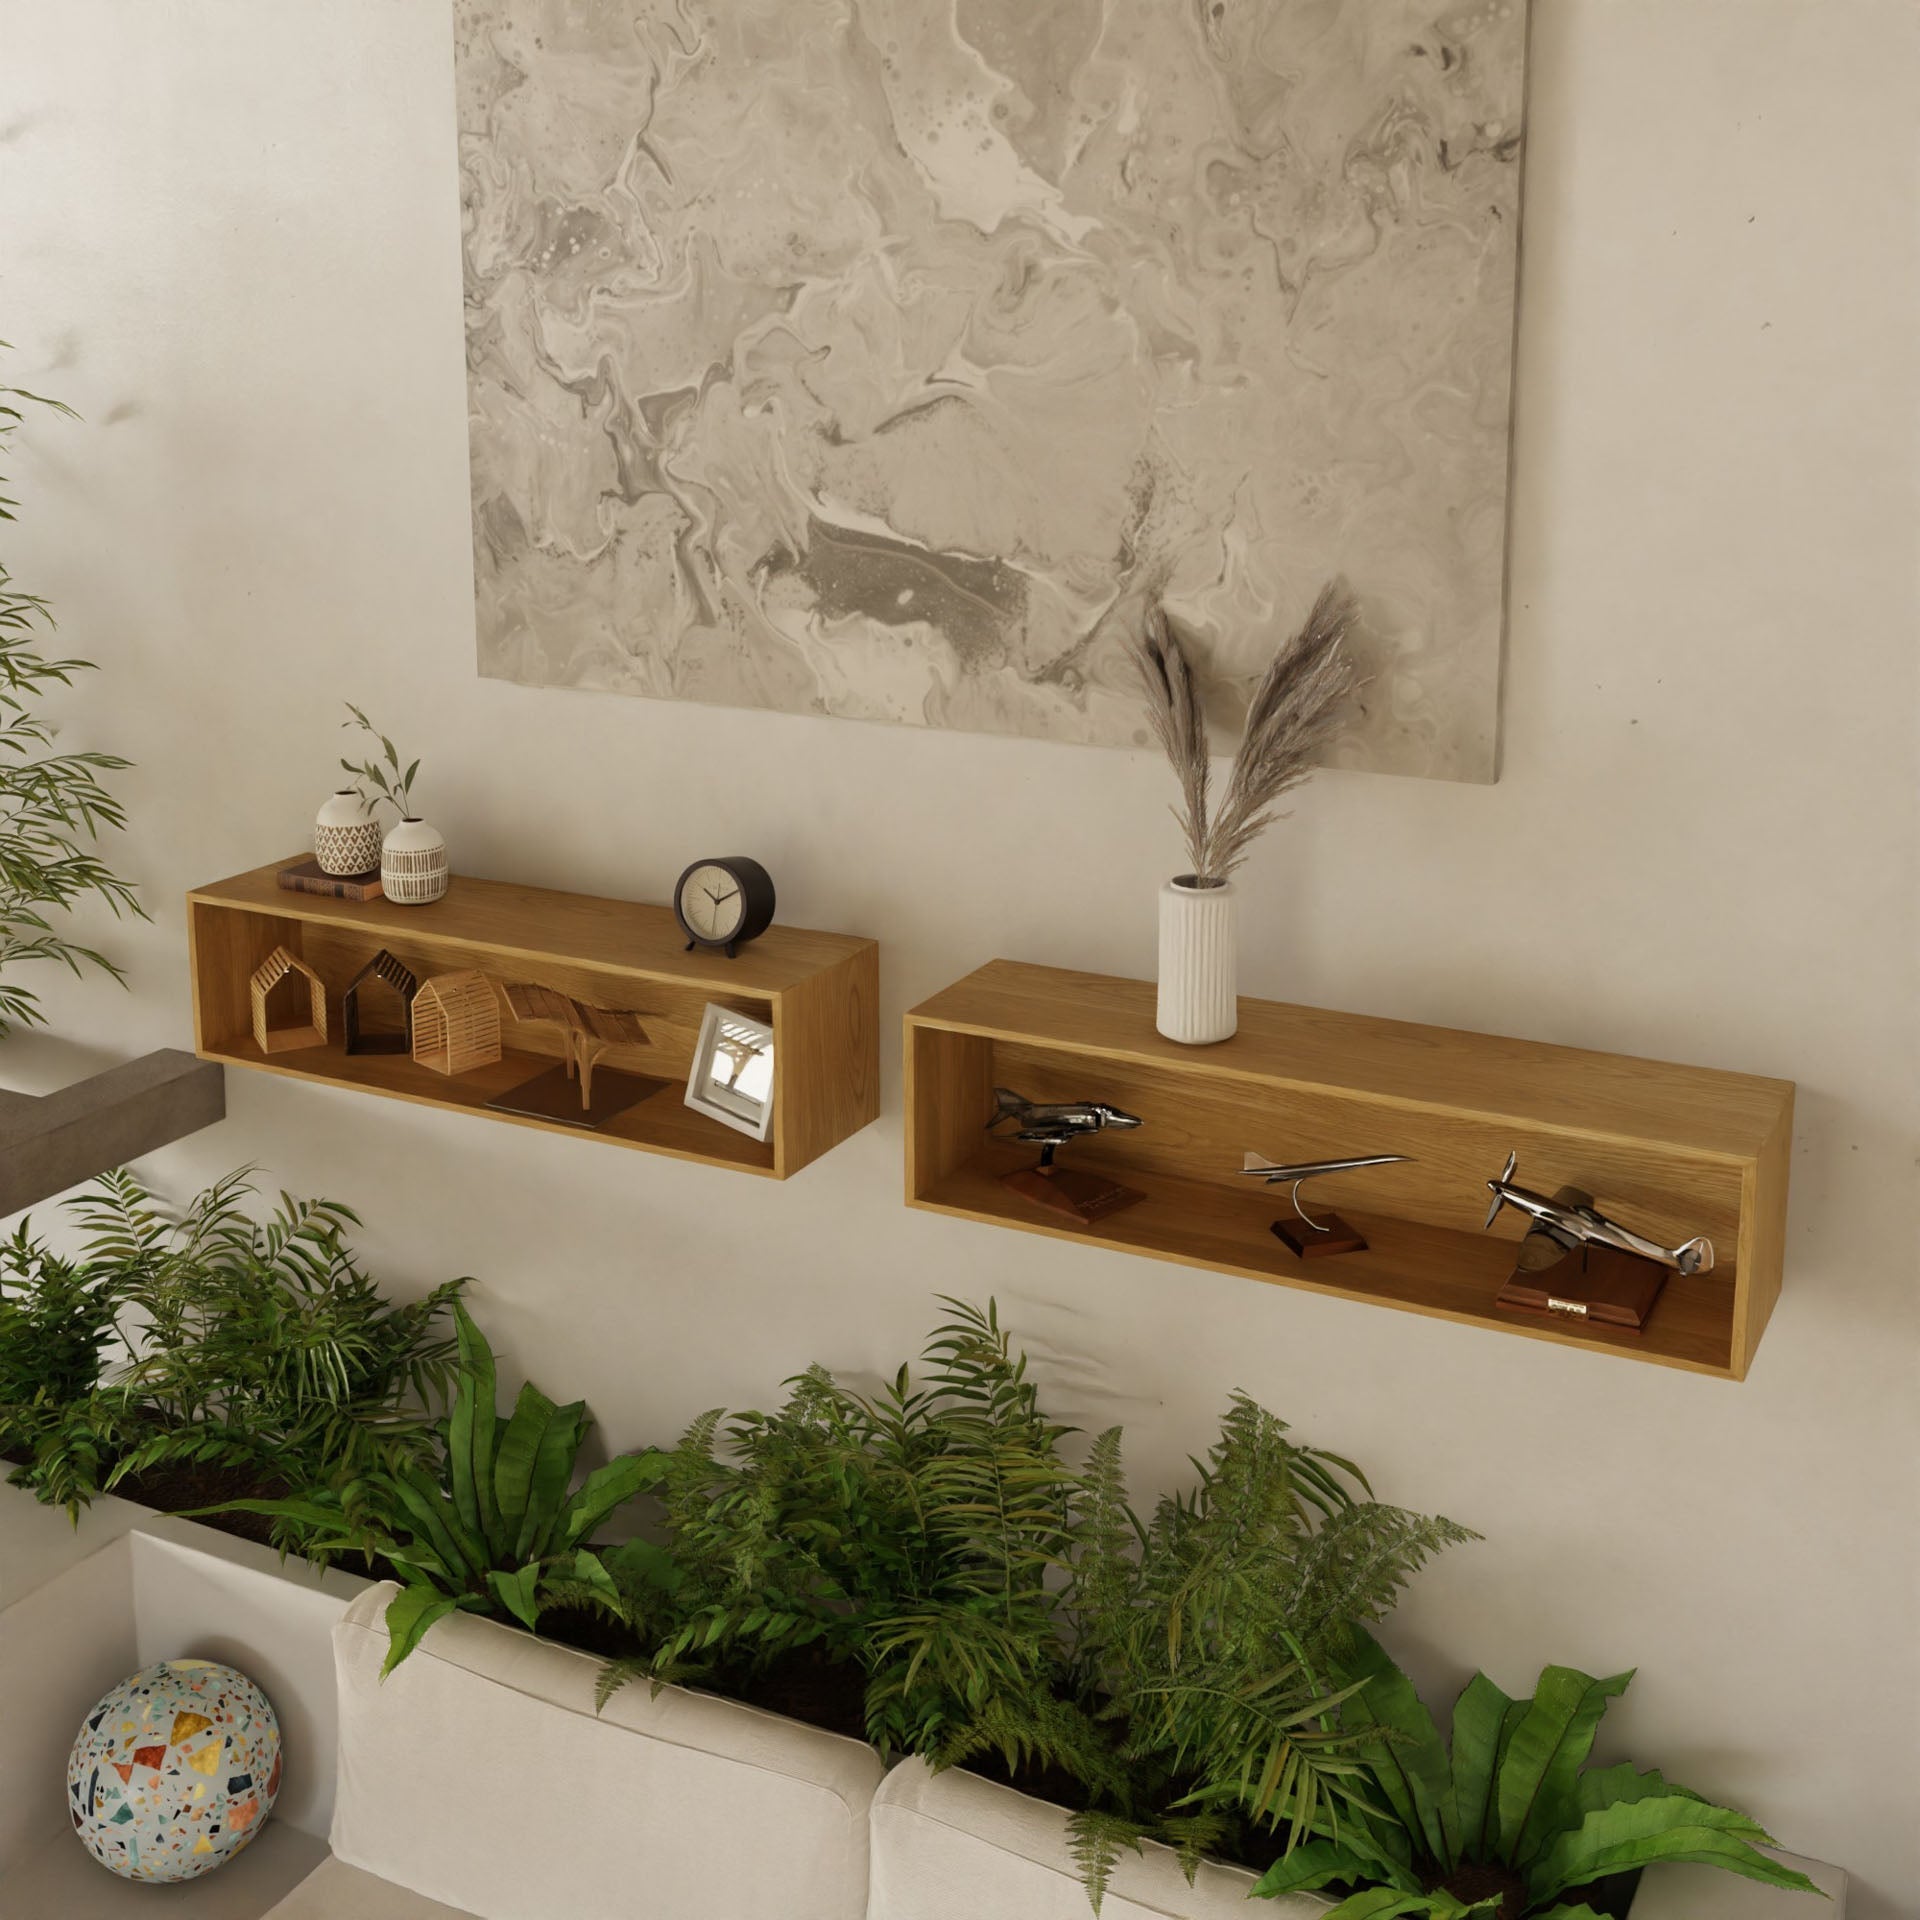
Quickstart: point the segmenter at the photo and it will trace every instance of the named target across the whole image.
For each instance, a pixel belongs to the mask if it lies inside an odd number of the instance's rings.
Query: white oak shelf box
[[[1153,984],[996,960],[912,1010],[905,1018],[907,1198],[910,1206],[1738,1380],[1744,1378],[1781,1286],[1794,1087],[1789,1082],[1243,998],[1237,1036],[1216,1046],[1183,1048],[1155,1032]],[[1588,1190],[1603,1211],[1668,1245],[1705,1233],[1717,1249],[1712,1272],[1673,1276],[1641,1332],[1498,1307],[1524,1224],[1509,1210],[1486,1232],[1487,1186],[1513,1151],[1525,1185],[1550,1194],[1566,1183]],[[999,1179],[1035,1152],[985,1135],[995,1085],[1041,1101],[1099,1099],[1142,1118],[1139,1130],[1102,1132],[1066,1147],[1061,1160],[1141,1189],[1146,1199],[1087,1226],[1036,1211]],[[1365,1234],[1365,1251],[1302,1262],[1269,1231],[1288,1194],[1236,1175],[1247,1149],[1284,1162],[1384,1153],[1412,1155],[1410,1162],[1314,1180],[1308,1207],[1337,1211]]]
[[[561,1132],[775,1178],[786,1178],[874,1119],[878,1110],[878,946],[870,939],[775,926],[730,959],[710,950],[684,951],[684,937],[669,909],[456,876],[445,898],[425,907],[348,901],[278,888],[281,861],[194,891],[188,897],[196,1047],[206,1059]],[[278,948],[284,948],[338,997],[382,950],[423,983],[451,973],[475,970],[500,991],[500,1058],[469,1072],[443,1075],[401,1053],[347,1053],[338,1022],[324,1045],[295,1053],[268,1053],[254,1036],[249,988],[252,973]],[[591,1130],[537,1117],[493,1111],[487,1105],[565,1058],[570,1036],[550,1020],[516,1020],[504,989],[513,985],[543,987],[595,1008],[631,1011],[644,1042],[606,1047],[606,1064],[665,1081],[660,1090]],[[752,1139],[686,1107],[682,1095],[707,1002],[717,1001],[773,1027],[775,1034],[774,1122],[767,1141]]]

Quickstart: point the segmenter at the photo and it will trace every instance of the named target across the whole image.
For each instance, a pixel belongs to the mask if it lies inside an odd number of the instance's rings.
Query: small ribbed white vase
[[[384,840],[380,861],[382,890],[387,899],[398,904],[427,904],[442,898],[448,890],[450,875],[449,857],[443,835],[423,820],[412,816],[402,820]]]
[[[1165,883],[1159,895],[1159,963],[1156,1026],[1161,1035],[1182,1044],[1205,1045],[1231,1038],[1237,1029],[1237,952],[1236,895],[1231,882],[1204,884],[1185,874]]]
[[[321,807],[316,815],[314,845],[316,861],[324,873],[341,878],[373,872],[381,864],[381,826],[356,789],[337,790]]]

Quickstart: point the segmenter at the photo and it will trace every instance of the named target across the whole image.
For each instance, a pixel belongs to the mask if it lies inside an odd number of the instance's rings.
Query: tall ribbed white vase
[[[397,904],[429,904],[446,895],[451,880],[447,846],[440,832],[418,817],[406,817],[385,837],[381,854],[382,889],[387,899]]]
[[[1186,1045],[1210,1044],[1230,1038],[1237,1030],[1237,953],[1236,896],[1231,881],[1202,886],[1189,875],[1170,880],[1161,888],[1159,904],[1159,964],[1156,1027],[1163,1036]]]

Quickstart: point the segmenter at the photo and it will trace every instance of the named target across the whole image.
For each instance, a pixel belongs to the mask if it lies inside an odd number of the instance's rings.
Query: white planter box
[[[466,1615],[442,1623],[385,1683],[383,1610],[390,1591],[116,1499],[98,1503],[78,1529],[22,1492],[0,1486],[0,1699],[5,1713],[0,1805],[0,1915],[149,1920],[168,1901],[191,1902],[195,1920],[671,1920],[1081,1920],[1089,1911],[1067,1848],[1064,1811],[958,1770],[936,1776],[915,1759],[885,1775],[869,1747],[751,1708],[678,1689],[627,1688],[595,1715],[596,1659]],[[115,1682],[154,1660],[193,1654],[224,1660],[257,1678],[275,1704],[287,1746],[286,1778],[272,1821],[237,1861],[176,1894],[116,1881],[73,1841],[63,1799],[66,1755],[85,1711]],[[1329,1904],[1313,1895],[1247,1905],[1252,1875],[1208,1865],[1190,1888],[1170,1853],[1123,1856],[1105,1907],[1106,1920],[1312,1920]],[[1644,1877],[1632,1920],[1844,1920],[1845,1875],[1786,1855],[1833,1896],[1832,1906],[1697,1867],[1655,1868]]]

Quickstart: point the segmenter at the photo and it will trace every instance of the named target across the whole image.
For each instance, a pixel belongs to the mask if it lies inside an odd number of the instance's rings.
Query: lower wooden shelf
[[[990,1149],[937,1181],[911,1204],[926,1210],[1166,1260],[1195,1267],[1566,1344],[1586,1346],[1725,1377],[1734,1302],[1734,1281],[1726,1271],[1671,1279],[1644,1333],[1556,1319],[1500,1308],[1494,1303],[1513,1266],[1513,1242],[1363,1211],[1343,1202],[1341,1212],[1369,1241],[1366,1250],[1312,1263],[1295,1257],[1270,1231],[1270,1223],[1287,1209],[1285,1188],[1225,1189],[1133,1165],[1096,1147],[1077,1163],[1141,1188],[1147,1198],[1087,1229],[1054,1222],[1002,1184],[1001,1173],[1032,1163],[1032,1152]]]
[[[488,1102],[555,1066],[551,1056],[508,1050],[493,1064],[452,1077],[443,1076],[401,1055],[347,1055],[339,1042],[289,1053],[263,1054],[251,1039],[237,1039],[204,1051],[207,1058],[303,1080],[344,1087],[422,1105],[475,1112],[516,1125],[772,1176],[775,1170],[773,1145],[734,1131],[684,1106],[682,1083],[670,1081],[645,1101],[591,1130],[490,1108]]]

